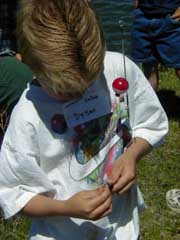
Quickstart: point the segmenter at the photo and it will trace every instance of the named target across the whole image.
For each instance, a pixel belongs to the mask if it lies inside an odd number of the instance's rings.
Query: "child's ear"
[[[16,59],[22,62],[22,55],[19,53],[17,53],[15,57],[16,57]]]

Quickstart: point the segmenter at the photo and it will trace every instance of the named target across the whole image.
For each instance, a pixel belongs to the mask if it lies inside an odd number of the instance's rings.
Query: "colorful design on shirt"
[[[113,113],[110,114],[78,126],[74,128],[75,134],[73,140],[73,144],[74,146],[76,159],[78,163],[83,165],[89,161],[99,153],[105,146],[109,144],[114,136],[117,135],[119,136],[119,140],[110,148],[105,158],[100,165],[97,165],[97,168],[86,177],[87,183],[94,183],[101,184],[107,181],[108,176],[110,175],[115,161],[122,153],[125,145],[130,141],[131,135],[129,131],[128,116],[127,107],[124,106],[124,102],[118,102],[113,103],[112,107]]]
[[[102,147],[103,141],[105,137],[105,129],[107,129],[109,122],[111,118],[111,114],[108,115],[97,119],[96,119],[82,125],[75,127],[75,130],[76,134],[73,140],[73,142],[75,149],[75,153],[77,160],[80,164],[84,164],[87,162],[99,152]]]
[[[103,163],[103,169],[101,173],[100,182],[102,183],[106,183],[108,178],[111,174],[115,160],[122,154],[123,150],[123,145],[122,140],[119,140],[110,150],[104,162]]]

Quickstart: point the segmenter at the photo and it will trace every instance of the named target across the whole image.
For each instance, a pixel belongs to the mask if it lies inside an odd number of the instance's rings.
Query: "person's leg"
[[[143,68],[145,76],[149,80],[151,84],[154,89],[157,87],[158,83],[158,74],[157,61],[155,48],[156,44],[156,38],[154,38],[154,33],[153,35],[154,27],[152,30],[153,22],[150,18],[149,20],[140,9],[136,9],[134,12],[134,20],[132,30],[132,48],[131,57],[138,65],[138,63],[142,63]]]
[[[162,19],[161,20],[161,24],[160,24],[158,42],[157,40],[156,48],[158,56],[159,61],[165,66],[170,68],[174,68],[177,76],[180,80],[180,21],[179,21],[172,19],[169,15]]]
[[[154,90],[156,90],[159,82],[158,67],[158,63],[143,63],[143,70],[146,77],[149,81]]]
[[[179,69],[175,69],[177,77],[180,79],[180,67]]]

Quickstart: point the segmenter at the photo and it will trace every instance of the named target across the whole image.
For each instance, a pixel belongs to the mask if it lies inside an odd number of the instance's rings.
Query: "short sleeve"
[[[144,139],[149,142],[151,146],[157,146],[161,144],[164,138],[168,131],[168,121],[167,116],[156,94],[140,69],[134,63],[129,60],[130,67],[130,77],[129,75],[130,83],[129,95],[130,109],[130,119],[133,135],[133,137],[140,137]]]
[[[46,175],[40,167],[39,163],[38,142],[37,134],[35,128],[37,127],[33,124],[33,120],[38,125],[38,119],[32,119],[33,112],[29,108],[27,113],[24,109],[18,106],[14,111],[11,118],[9,126],[5,135],[0,154],[0,206],[3,212],[5,218],[9,218],[19,212],[27,203],[31,198],[39,194],[44,194],[51,197],[55,196],[56,191],[53,185]],[[30,121],[26,119],[31,119]]]
[[[164,110],[159,101],[155,92],[139,67],[132,61],[127,57],[125,57],[125,66],[124,63],[124,58],[122,54],[116,53],[108,52],[105,61],[108,70],[105,69],[106,75],[112,85],[112,82],[115,78],[124,76],[126,73],[126,77],[129,84],[128,93],[128,99],[129,115],[130,125],[132,129],[132,133],[133,137],[139,137],[145,139],[152,146],[157,146],[162,143],[164,138],[168,131],[168,121],[167,116]],[[126,72],[124,68],[124,67],[126,67]],[[114,91],[113,94],[114,97]]]

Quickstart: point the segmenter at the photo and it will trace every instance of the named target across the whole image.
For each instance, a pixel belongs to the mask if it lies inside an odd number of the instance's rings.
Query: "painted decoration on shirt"
[[[112,113],[93,120],[84,124],[79,125],[74,128],[73,147],[74,145],[76,161],[81,165],[85,165],[93,158],[105,147],[107,148],[107,152],[101,164],[97,163],[97,167],[85,178],[88,183],[97,183],[98,185],[106,182],[108,177],[111,173],[113,166],[115,160],[121,155],[126,144],[130,141],[131,137],[129,124],[128,119],[128,112],[124,102],[115,101],[112,105]],[[111,140],[118,135],[118,141],[110,147]],[[110,146],[108,149],[108,145]]]

